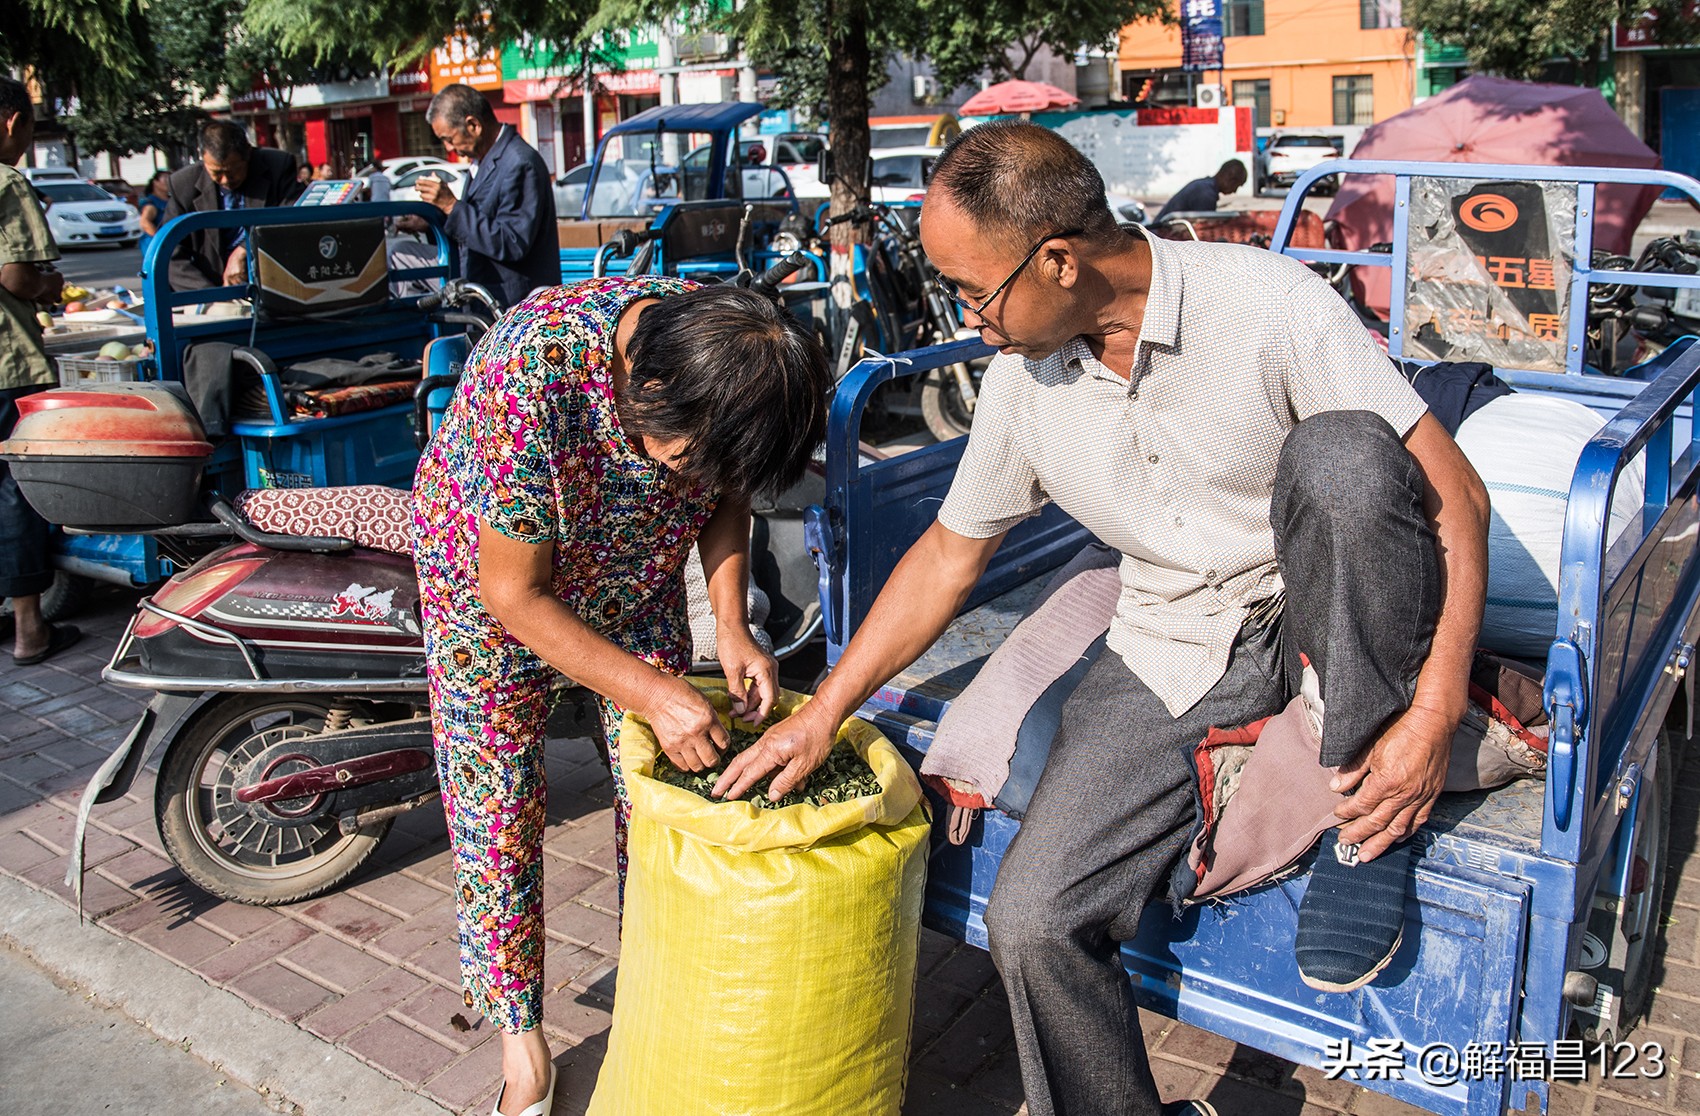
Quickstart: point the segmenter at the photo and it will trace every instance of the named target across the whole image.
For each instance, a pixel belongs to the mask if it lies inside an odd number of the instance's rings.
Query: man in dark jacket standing
[[[486,97],[469,86],[454,83],[435,95],[426,113],[429,124],[445,147],[474,164],[474,176],[462,199],[441,178],[425,175],[415,183],[422,201],[437,206],[446,216],[445,229],[460,249],[464,277],[488,287],[505,306],[515,305],[536,287],[559,285],[561,278],[556,214],[549,172],[539,154],[510,127],[499,123]]]
[[[187,213],[278,206],[290,203],[300,192],[294,157],[285,151],[252,147],[243,129],[228,121],[213,121],[203,125],[199,134],[200,162],[171,175],[165,220]],[[190,290],[247,283],[246,229],[207,229],[192,234],[179,245],[170,262],[170,279],[173,290]]]

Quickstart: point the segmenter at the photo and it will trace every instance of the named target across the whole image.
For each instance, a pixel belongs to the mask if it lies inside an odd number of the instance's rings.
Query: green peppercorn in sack
[[[612,1030],[588,1116],[899,1116],[906,1082],[929,823],[918,780],[893,745],[867,723],[853,718],[841,727],[834,753],[800,793],[772,806],[703,797],[706,783],[668,765],[646,723],[628,714],[617,744],[632,802],[628,875]],[[745,747],[754,739],[728,717],[731,702],[724,688],[698,683]],[[809,699],[783,691],[765,727],[787,717]]]

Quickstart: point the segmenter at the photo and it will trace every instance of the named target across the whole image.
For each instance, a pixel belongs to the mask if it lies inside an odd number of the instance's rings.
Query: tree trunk
[[[1015,80],[1027,80],[1027,70],[1033,61],[1041,42],[1037,37],[1028,39],[1018,40],[1016,45],[1023,51],[1020,63],[1011,67],[1007,62],[1007,53],[1005,57],[1007,70]]]
[[[830,146],[836,175],[831,188],[831,214],[838,215],[849,211],[868,196],[869,117],[871,106],[868,90],[871,55],[868,39],[868,12],[864,0],[827,0],[827,25],[836,29],[829,40],[826,89]],[[870,239],[849,222],[834,227],[829,265],[834,305],[845,311],[854,301],[851,245]]]

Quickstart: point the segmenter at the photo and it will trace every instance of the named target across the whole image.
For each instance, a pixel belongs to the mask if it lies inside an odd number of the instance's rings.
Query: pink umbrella
[[[988,115],[1042,112],[1066,108],[1079,104],[1079,98],[1048,83],[1011,80],[990,85],[970,98],[959,110],[961,115]]]
[[[1474,75],[1433,97],[1368,129],[1352,153],[1353,159],[1650,168],[1659,167],[1660,157],[1625,126],[1596,89],[1528,82]],[[1337,223],[1344,247],[1355,249],[1392,241],[1394,185],[1386,176],[1345,175],[1325,219]],[[1618,185],[1598,188],[1594,233],[1595,246],[1621,255],[1629,251],[1634,230],[1650,209],[1662,188]],[[1354,284],[1359,300],[1385,315],[1389,302],[1387,273],[1378,269],[1354,269]]]

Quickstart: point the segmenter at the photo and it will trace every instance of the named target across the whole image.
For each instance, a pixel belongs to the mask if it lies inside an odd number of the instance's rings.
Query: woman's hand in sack
[[[737,799],[770,773],[777,772],[767,792],[770,800],[776,800],[804,784],[808,776],[824,762],[834,743],[839,725],[835,723],[822,723],[821,711],[825,706],[811,702],[764,733],[757,742],[734,758],[716,782],[712,792],[723,799]]]
[[[680,770],[701,771],[716,765],[729,742],[729,736],[708,699],[685,679],[665,675],[646,708],[638,711],[650,725],[663,752]]]
[[[772,708],[778,693],[778,671],[776,659],[755,641],[747,626],[729,626],[718,629],[716,637],[719,659],[732,700],[732,713],[750,725],[758,724],[766,718]]]

